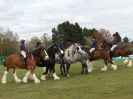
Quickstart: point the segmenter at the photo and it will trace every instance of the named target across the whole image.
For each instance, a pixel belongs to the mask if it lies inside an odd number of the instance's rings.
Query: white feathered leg
[[[24,83],[27,83],[28,77],[30,73],[30,71],[27,71],[27,72],[24,77],[23,80]]]
[[[22,82],[21,79],[18,78],[16,73],[16,69],[13,75],[16,83],[21,83]]]
[[[86,63],[87,67],[89,73],[91,73],[93,69],[93,66],[89,60],[87,59]]]
[[[107,69],[108,69],[106,65],[102,68],[101,67],[101,71],[107,71]]]
[[[132,61],[133,60],[129,59],[129,64],[128,62],[127,67],[132,67]]]
[[[111,68],[115,70],[117,70],[117,65],[112,64]]]
[[[40,80],[37,78],[35,73],[34,72],[33,77],[35,83],[40,83]]]
[[[4,71],[4,74],[2,78],[2,82],[4,85],[7,81],[6,82],[6,77],[8,73],[8,71]]]
[[[59,80],[60,78],[55,74],[57,73],[53,73],[53,76],[54,80]]]
[[[41,80],[46,80],[46,75],[41,75],[41,79],[40,77]]]

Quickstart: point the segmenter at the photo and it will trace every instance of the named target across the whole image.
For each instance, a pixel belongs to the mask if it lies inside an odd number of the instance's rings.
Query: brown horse
[[[110,55],[108,51],[109,50],[101,49],[96,49],[92,54],[91,56],[89,50],[91,49],[84,47],[81,48],[87,52],[89,54],[87,55],[92,57],[88,57],[90,61],[93,61],[99,59],[103,59],[105,64],[106,65],[102,68],[100,69],[103,71],[107,71],[107,67],[108,63],[111,63],[112,64],[112,68],[115,70],[117,70],[117,66],[113,63],[110,57]],[[83,71],[84,71],[84,67],[86,66],[81,66],[83,67],[82,70]]]
[[[128,46],[124,46],[122,47],[118,47],[115,49],[114,49],[113,53],[110,53],[111,59],[114,57],[120,57],[118,56],[124,57],[128,57],[126,58],[128,59],[124,60],[124,64],[128,66],[129,67],[133,66],[132,65],[132,62],[130,56],[128,56],[132,54],[132,52],[133,51],[129,50]],[[109,43],[105,40],[101,43],[101,48],[105,49],[109,51],[110,51],[111,46],[113,45]]]
[[[37,63],[40,59],[48,59],[47,53],[43,47],[39,47],[41,48],[36,49],[33,51],[28,55],[27,56],[26,63],[26,67],[23,63],[25,62],[23,62],[24,60],[22,59],[22,55],[16,54],[15,54],[8,56],[3,65],[4,65],[6,69],[2,78],[2,83],[6,83],[6,77],[8,73],[9,69],[13,69],[13,75],[16,82],[17,83],[19,83],[23,81],[25,83],[27,83],[28,77],[30,73],[31,75],[32,73],[33,77],[35,83],[40,83],[40,81],[36,76],[35,72],[35,68]],[[27,72],[24,77],[22,81],[17,77],[16,70],[18,68],[23,69],[27,69]]]

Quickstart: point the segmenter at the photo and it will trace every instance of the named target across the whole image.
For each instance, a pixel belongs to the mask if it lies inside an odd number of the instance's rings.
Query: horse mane
[[[38,56],[40,49],[44,49],[45,51],[45,48],[41,46],[41,47],[35,49],[29,53],[28,52],[28,57],[31,57],[33,55],[34,56]]]
[[[82,46],[81,49],[87,52],[90,50],[88,47]]]

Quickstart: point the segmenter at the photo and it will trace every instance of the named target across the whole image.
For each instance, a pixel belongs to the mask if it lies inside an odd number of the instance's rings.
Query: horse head
[[[82,46],[77,43],[75,43],[76,50],[74,51],[80,54],[84,53],[83,52],[82,48],[80,47]]]
[[[80,45],[77,43],[73,44],[72,44],[68,49],[69,54],[73,56],[74,56],[75,52],[76,53],[82,54],[83,52],[83,50],[82,50]]]
[[[38,59],[48,60],[49,58],[49,57],[44,47],[40,47],[31,52],[33,56],[40,58]]]

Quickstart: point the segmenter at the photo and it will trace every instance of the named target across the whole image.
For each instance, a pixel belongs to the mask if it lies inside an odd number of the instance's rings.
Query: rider
[[[62,36],[60,36],[59,39],[58,45],[61,51],[61,54],[65,54],[64,53],[65,48]]]
[[[28,52],[27,48],[25,46],[25,40],[21,40],[20,51],[21,49],[21,54],[23,55],[25,64],[26,66],[26,56],[28,55],[26,55]]]
[[[116,33],[114,33],[112,39],[112,46],[110,50],[111,54],[114,50],[118,45],[117,46],[118,41]]]
[[[60,49],[61,54],[60,58],[61,56],[61,60],[63,64],[64,62],[63,58],[64,56],[64,52],[65,48],[63,40],[63,37],[61,36],[59,36],[59,40],[58,45]]]
[[[93,50],[94,52],[97,46],[97,43],[96,38],[97,37],[93,36],[91,42],[91,47],[89,51],[90,53],[91,58],[92,56]]]

